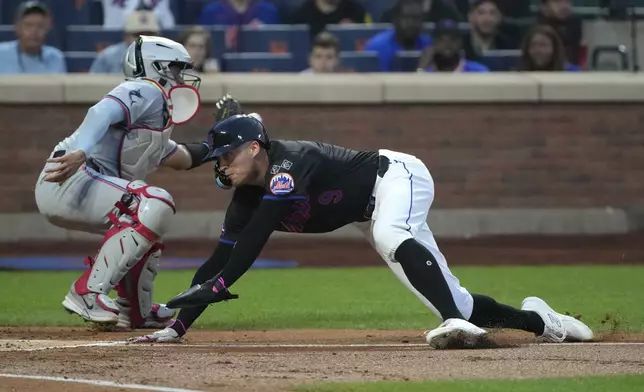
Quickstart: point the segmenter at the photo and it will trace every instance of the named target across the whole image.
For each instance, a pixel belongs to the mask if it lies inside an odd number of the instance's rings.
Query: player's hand
[[[166,306],[171,309],[179,309],[203,306],[219,302],[238,298],[238,295],[230,293],[223,283],[223,279],[216,277],[202,284],[198,284],[183,292],[173,298],[167,302]]]
[[[47,159],[46,163],[57,163],[57,165],[45,169],[45,173],[49,173],[44,178],[45,181],[58,183],[62,183],[74,174],[86,160],[86,154],[81,150],[75,150],[60,157]]]
[[[227,94],[219,100],[216,104],[217,111],[215,115],[216,122],[219,122],[225,119],[234,115],[243,114],[242,108],[240,103],[229,94]]]

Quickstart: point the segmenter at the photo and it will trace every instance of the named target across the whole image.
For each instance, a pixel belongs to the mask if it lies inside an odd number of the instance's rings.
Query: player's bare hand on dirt
[[[75,173],[86,160],[86,156],[84,152],[80,150],[75,150],[60,157],[47,159],[47,163],[57,163],[57,165],[50,167],[45,170],[47,174],[44,179],[45,181],[52,182],[61,183],[65,181]]]

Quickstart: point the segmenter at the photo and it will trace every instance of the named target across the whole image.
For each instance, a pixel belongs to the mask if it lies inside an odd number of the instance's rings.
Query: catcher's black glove
[[[216,104],[217,111],[215,114],[215,118],[217,123],[225,119],[234,115],[243,114],[242,108],[240,103],[229,94],[227,94],[219,100]]]
[[[216,276],[216,277],[202,284],[198,284],[176,296],[167,302],[166,306],[171,309],[178,309],[202,306],[238,298],[238,295],[230,293],[225,286],[222,278]]]

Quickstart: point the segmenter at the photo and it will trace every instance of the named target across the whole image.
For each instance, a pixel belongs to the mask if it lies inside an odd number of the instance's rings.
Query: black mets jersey
[[[221,274],[228,286],[248,270],[261,251],[273,231],[304,233],[320,233],[332,231],[353,222],[366,221],[365,214],[370,201],[378,170],[378,153],[371,151],[358,151],[320,142],[272,140],[268,152],[269,164],[265,179],[265,186],[241,186],[235,189],[233,197],[226,213],[219,246],[234,246],[229,260]]]
[[[303,141],[278,141],[272,141],[268,154],[270,163],[265,179],[265,187],[245,186],[237,188],[226,214],[222,238],[234,241],[236,236],[245,228],[256,210],[262,201],[291,201],[291,210],[279,219],[273,229],[279,231],[306,233],[322,233],[332,231],[353,222],[367,220],[364,216],[372,192],[376,177],[378,153],[374,152],[358,151],[323,143]]]

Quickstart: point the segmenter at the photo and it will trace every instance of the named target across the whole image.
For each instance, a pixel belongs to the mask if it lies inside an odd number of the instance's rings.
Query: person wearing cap
[[[485,51],[492,50],[497,50],[518,49],[519,47],[515,45],[503,34],[498,30],[502,20],[502,15],[500,11],[496,0],[472,0],[471,7],[468,16],[468,20],[470,24],[470,29],[469,33],[463,37],[463,46],[465,57],[469,60],[480,62]]]
[[[90,73],[123,73],[123,61],[128,47],[139,35],[156,36],[160,34],[160,27],[156,15],[151,11],[141,10],[132,12],[127,18],[124,30],[124,40],[119,43],[111,45],[104,49],[95,59],[90,69]]]
[[[489,67],[477,62],[468,60],[464,57],[463,48],[463,35],[455,21],[446,20],[438,23],[435,31],[433,35],[434,41],[433,46],[426,49],[422,55],[419,64],[419,72],[450,72],[454,73],[467,72],[489,72]]]
[[[67,73],[67,68],[63,53],[57,48],[44,44],[47,35],[51,27],[51,23],[49,10],[43,3],[35,1],[21,3],[16,13],[14,25],[17,40],[0,43],[0,74],[40,74]]]

